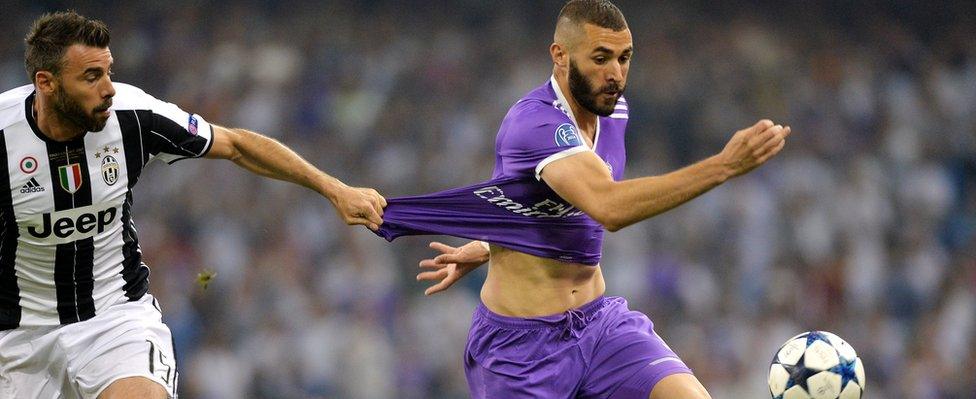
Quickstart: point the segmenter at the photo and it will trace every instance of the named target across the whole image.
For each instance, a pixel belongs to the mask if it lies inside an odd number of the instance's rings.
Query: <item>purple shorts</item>
[[[534,318],[515,318],[494,314],[482,304],[475,310],[465,353],[465,370],[472,398],[579,398],[646,399],[657,382],[670,374],[692,372],[653,330],[653,323],[642,313],[629,310],[623,297],[600,297],[579,308],[555,315]]]

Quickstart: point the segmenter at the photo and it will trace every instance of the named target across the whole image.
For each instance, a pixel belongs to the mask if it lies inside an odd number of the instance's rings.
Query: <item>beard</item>
[[[569,86],[571,94],[578,104],[579,104],[585,109],[597,115],[605,117],[611,115],[614,111],[615,106],[625,88],[618,83],[610,83],[596,90],[587,78],[581,73],[572,59],[570,59],[569,72]],[[608,101],[603,101],[602,94],[614,93],[615,95]]]
[[[87,112],[80,103],[71,98],[64,89],[62,84],[55,91],[52,106],[54,113],[61,119],[74,125],[79,128],[89,132],[98,132],[105,128],[107,118],[103,119],[97,114],[110,108],[112,103],[111,99],[106,100],[103,104],[93,109],[91,113]]]

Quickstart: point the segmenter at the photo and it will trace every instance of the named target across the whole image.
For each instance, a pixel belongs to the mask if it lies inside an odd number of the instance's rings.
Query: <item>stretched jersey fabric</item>
[[[615,180],[622,179],[625,162],[624,136],[628,115],[626,101],[621,97],[612,115],[598,118],[593,148],[588,147],[579,134],[579,129],[571,110],[554,79],[535,89],[512,106],[502,123],[496,138],[496,160],[492,179],[478,184],[425,195],[389,199],[378,234],[388,240],[407,235],[440,234],[485,241],[527,254],[568,262],[595,265],[599,263],[602,251],[603,229],[601,225],[563,199],[541,180],[542,170],[552,162],[585,151],[593,151],[605,162]]]
[[[105,129],[64,142],[55,141],[41,134],[33,117],[34,88],[30,84],[0,94],[0,330],[22,327],[66,324],[90,319],[113,304],[138,300],[148,291],[149,268],[142,262],[135,226],[131,218],[132,190],[145,166],[156,159],[171,163],[181,159],[205,155],[212,144],[212,127],[199,116],[186,113],[174,105],[157,100],[135,87],[115,82],[116,93]]]

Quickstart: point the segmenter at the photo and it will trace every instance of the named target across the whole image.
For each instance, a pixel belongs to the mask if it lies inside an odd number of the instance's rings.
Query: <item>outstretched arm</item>
[[[785,139],[790,133],[790,128],[774,124],[768,120],[762,120],[752,126],[736,132],[721,153],[692,165],[664,175],[614,181],[609,171],[597,155],[592,152],[582,152],[551,163],[544,168],[541,174],[542,178],[556,193],[603,225],[608,231],[614,231],[674,208],[713,188],[729,179],[749,172],[776,155],[785,146]]]
[[[213,124],[213,145],[205,157],[212,158],[227,159],[252,172],[264,176],[301,185],[317,192],[329,199],[343,220],[350,225],[364,225],[373,230],[377,230],[382,221],[383,209],[386,205],[386,200],[373,189],[350,187],[333,177],[318,169],[289,148],[276,140],[248,130],[225,128]]]

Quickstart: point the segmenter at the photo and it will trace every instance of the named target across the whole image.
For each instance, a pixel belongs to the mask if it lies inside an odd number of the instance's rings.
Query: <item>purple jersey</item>
[[[540,178],[541,171],[549,163],[580,152],[593,151],[605,162],[615,180],[622,179],[625,162],[624,133],[628,117],[627,102],[621,97],[612,116],[599,118],[593,148],[588,147],[581,136],[572,112],[554,79],[532,91],[512,106],[502,123],[496,139],[496,164],[491,180],[473,185],[420,196],[389,199],[384,215],[384,222],[377,234],[389,240],[406,235],[440,234],[484,241],[524,253],[567,262],[595,265],[599,263],[602,248],[603,230],[601,225],[560,197]]]

